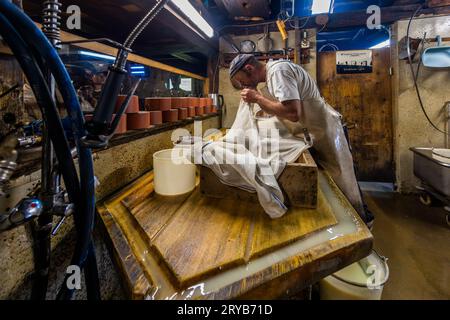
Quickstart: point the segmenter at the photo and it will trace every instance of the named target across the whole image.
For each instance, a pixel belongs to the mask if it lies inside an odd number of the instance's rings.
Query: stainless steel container
[[[209,97],[213,99],[213,105],[219,110],[221,110],[224,104],[224,99],[222,95],[216,94],[209,94]]]
[[[414,168],[414,173],[417,177],[443,195],[450,198],[450,164],[438,160],[433,157],[433,153],[432,148],[421,148],[415,147],[410,149],[414,154],[413,164]]]

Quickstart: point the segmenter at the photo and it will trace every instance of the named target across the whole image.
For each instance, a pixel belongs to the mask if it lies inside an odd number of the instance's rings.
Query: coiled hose
[[[83,147],[80,141],[85,134],[83,117],[77,96],[69,75],[56,51],[45,36],[28,16],[19,10],[16,6],[5,0],[0,0],[0,10],[5,17],[30,48],[32,53],[38,54],[45,65],[53,75],[60,91],[72,122],[73,129],[77,144],[79,158],[80,176],[80,203],[79,208],[75,216],[75,223],[77,231],[77,240],[71,264],[83,267],[89,253],[90,255],[94,254],[91,243],[93,226],[94,224],[95,196],[94,177],[92,155],[90,149]],[[58,299],[71,299],[74,290],[68,289],[66,285],[63,285],[58,294]],[[95,268],[91,273],[96,273],[96,266],[91,263],[96,259],[88,259],[90,263],[88,267]],[[68,276],[67,275],[64,283],[65,284]]]
[[[66,188],[71,202],[74,203],[76,208],[80,208],[80,185],[70,150],[60,118],[55,104],[52,98],[48,87],[44,77],[35,59],[29,54],[30,50],[21,37],[15,30],[2,14],[0,14],[0,32],[5,40],[9,45],[12,51],[15,55],[30,84],[42,113],[44,120],[47,124],[49,136],[54,146],[56,155],[60,166],[61,173],[66,183]],[[33,299],[44,299],[47,286],[47,275],[37,274],[33,287],[32,296]],[[45,251],[49,250],[48,246],[45,240],[38,237],[37,242],[38,251],[43,251],[46,256]],[[39,260],[46,259],[46,257],[34,257]],[[41,260],[38,264],[42,264]]]

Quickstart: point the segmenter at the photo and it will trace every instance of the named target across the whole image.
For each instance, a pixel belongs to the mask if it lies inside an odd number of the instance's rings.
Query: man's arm
[[[289,120],[296,123],[299,119],[298,115],[298,111],[301,106],[301,100],[290,100],[282,102],[277,101],[273,101],[265,97],[257,91],[252,89],[245,89],[241,91],[241,96],[245,102],[252,103],[257,103],[266,113],[277,116],[281,118]]]

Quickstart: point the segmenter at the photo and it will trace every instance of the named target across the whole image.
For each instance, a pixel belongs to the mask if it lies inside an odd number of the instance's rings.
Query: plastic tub
[[[184,194],[190,192],[195,188],[196,178],[196,166],[193,164],[182,155],[182,149],[166,149],[153,154],[154,186],[155,193],[165,196],[174,196]]]
[[[320,298],[323,300],[380,300],[382,295],[383,288],[389,277],[389,270],[386,258],[379,255],[373,250],[371,255],[319,281],[320,291]]]

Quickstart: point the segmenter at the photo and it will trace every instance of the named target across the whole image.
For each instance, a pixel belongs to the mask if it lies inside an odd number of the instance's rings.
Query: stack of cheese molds
[[[146,111],[139,111],[139,99],[137,95],[132,96],[128,106],[124,114],[125,117],[122,116],[121,122],[125,122],[126,126],[125,131],[130,130],[147,129],[150,125],[150,113]],[[116,104],[115,112],[118,112],[121,105],[126,98],[126,95],[119,95]],[[124,129],[122,124],[118,124],[122,132]],[[117,129],[116,133],[124,133],[119,131],[119,129]]]
[[[172,97],[151,97],[145,99],[145,105],[146,109],[154,113],[158,113],[158,121],[160,120],[163,122],[174,122],[178,121],[178,110],[175,108],[173,108],[172,101]],[[161,113],[161,117],[159,117],[159,112]],[[155,122],[154,124],[161,124]]]

